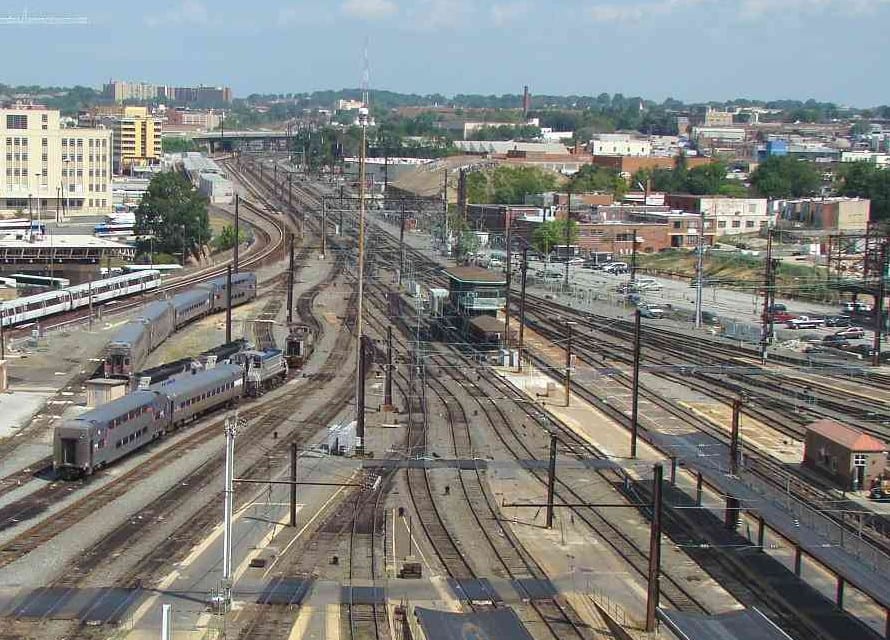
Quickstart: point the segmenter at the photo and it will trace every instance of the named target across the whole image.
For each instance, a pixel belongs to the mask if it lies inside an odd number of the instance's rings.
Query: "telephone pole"
[[[631,267],[630,268],[630,284],[632,285],[636,282],[637,260],[637,229],[633,229],[632,232],[633,235],[632,240]]]
[[[571,227],[571,205],[572,195],[571,184],[568,185],[567,192],[567,207],[565,223],[565,289],[567,292],[569,287],[569,272],[570,268],[569,255],[569,251]]]
[[[289,255],[289,266],[287,282],[287,321],[289,327],[292,324],[293,318],[293,295],[295,271],[294,237],[292,233],[288,233]]]
[[[356,456],[363,456],[365,443],[364,404],[364,353],[363,330],[364,261],[365,209],[366,133],[369,116],[367,85],[363,94],[363,105],[359,112],[361,128],[361,139],[359,171],[359,202],[357,276],[356,351]]]
[[[226,344],[230,343],[232,339],[232,266],[227,264],[226,304]]]
[[[555,434],[551,434],[550,439],[550,447],[549,468],[547,490],[546,528],[551,529],[553,525],[554,506],[554,500],[556,473],[557,438]]]
[[[772,337],[773,323],[773,310],[775,290],[773,285],[774,281],[774,264],[772,256],[773,247],[774,229],[770,228],[768,234],[767,250],[765,266],[764,283],[764,287],[760,353],[762,363],[766,363],[768,346]]]
[[[225,462],[224,508],[223,555],[223,569],[222,586],[224,593],[225,609],[228,610],[231,598],[232,576],[232,529],[234,488],[234,444],[238,419],[237,416],[229,416],[225,422],[226,449]]]
[[[704,244],[705,216],[704,209],[700,214],[700,219],[698,239],[698,248],[696,268],[696,288],[695,311],[695,328],[700,329],[702,325],[703,284]]]
[[[509,347],[510,343],[510,315],[511,293],[512,269],[511,215],[505,213],[506,233],[506,284],[505,307],[505,347]]]
[[[240,222],[239,211],[240,197],[236,192],[235,197],[235,212],[234,235],[233,258],[234,273],[238,273],[239,267],[240,231]]]
[[[888,241],[884,240],[881,244],[880,249],[880,256],[878,272],[879,282],[874,308],[875,312],[875,320],[873,350],[872,361],[872,366],[880,366],[880,358],[882,338],[885,323],[884,312],[884,301],[886,294],[886,288],[888,248]]]
[[[631,434],[630,457],[634,460],[637,456],[638,417],[639,381],[639,374],[641,351],[641,312],[638,308],[635,312],[634,337],[633,366],[632,391]]]
[[[519,333],[518,356],[518,372],[522,372],[522,362],[524,343],[525,309],[526,293],[527,274],[528,264],[528,249],[526,246],[523,250],[523,255],[521,269],[521,285],[519,315]]]
[[[652,520],[650,530],[650,546],[649,553],[646,628],[646,632],[651,633],[655,631],[657,610],[659,605],[660,587],[660,573],[662,518],[662,491],[663,467],[661,463],[654,464],[653,475],[652,500]]]
[[[573,343],[573,327],[576,323],[573,321],[566,321],[566,325],[568,333],[567,340],[564,383],[565,389],[565,397],[566,407],[570,407],[571,389],[571,371],[572,367],[573,351],[572,347]]]

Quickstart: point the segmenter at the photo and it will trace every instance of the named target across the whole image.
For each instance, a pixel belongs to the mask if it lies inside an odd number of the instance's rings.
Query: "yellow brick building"
[[[111,124],[113,131],[113,157],[114,171],[120,174],[128,173],[133,166],[145,166],[159,162],[162,154],[161,138],[162,134],[162,127],[161,122],[150,115],[146,107],[128,106],[123,108],[123,115],[112,120]]]

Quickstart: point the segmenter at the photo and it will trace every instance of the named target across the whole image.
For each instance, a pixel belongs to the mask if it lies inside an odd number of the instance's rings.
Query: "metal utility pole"
[[[295,266],[294,237],[292,233],[288,233],[289,243],[289,266],[287,284],[287,322],[289,326],[292,324],[293,318],[293,295],[295,271]]]
[[[233,262],[234,272],[238,274],[239,268],[240,231],[240,218],[239,214],[240,196],[235,193],[235,214],[234,233]]]
[[[511,227],[511,216],[505,215],[506,231],[506,284],[505,307],[505,346],[509,348],[510,342],[510,314],[511,294],[512,272],[512,250]]]
[[[875,323],[872,362],[872,366],[880,366],[880,361],[882,336],[885,322],[884,315],[884,301],[886,294],[887,261],[888,255],[888,243],[886,240],[882,242],[880,249],[880,258],[878,272],[879,281],[877,294],[874,307],[875,313]]]
[[[569,289],[569,272],[570,268],[569,255],[569,251],[571,227],[571,204],[572,194],[571,185],[568,186],[567,193],[567,207],[565,223],[565,278],[564,287],[566,291]]]
[[[519,320],[519,334],[518,357],[518,372],[522,372],[522,360],[524,344],[525,308],[528,261],[528,249],[526,246],[523,250],[523,256],[521,268],[521,288],[520,297]]]
[[[388,409],[393,406],[392,382],[393,374],[393,354],[392,331],[392,325],[387,325],[387,351],[386,356],[387,360],[386,365],[384,387],[384,407]]]
[[[359,346],[358,363],[356,374],[357,379],[356,392],[356,434],[357,448],[356,455],[360,455],[358,448],[358,442],[361,442],[362,447],[361,452],[364,453],[365,415],[365,390],[366,352],[367,352],[366,343],[367,338],[364,336],[360,336],[358,342]]]
[[[632,240],[631,267],[630,268],[630,283],[634,284],[636,280],[637,262],[637,229],[633,229],[632,232],[633,235]]]
[[[695,311],[695,328],[700,329],[702,325],[703,279],[704,236],[705,224],[705,213],[703,210],[700,215],[700,225],[698,237],[698,251],[696,269],[696,288]]]
[[[364,452],[365,427],[364,422],[364,352],[362,336],[363,330],[364,261],[365,208],[366,134],[369,114],[368,110],[367,90],[363,98],[363,108],[358,112],[361,120],[361,139],[359,173],[359,196],[358,263],[357,303],[356,326],[356,402],[357,417],[356,425],[356,455],[361,456]]]
[[[5,327],[4,322],[5,318],[0,315],[0,360],[5,360]],[[92,312],[90,316],[92,319]],[[91,302],[91,295],[90,300]]]
[[[297,466],[298,456],[297,443],[292,441],[290,449],[290,479],[292,484],[290,486],[290,527],[297,527]]]
[[[729,454],[730,460],[730,475],[736,476],[738,472],[739,458],[740,423],[742,402],[740,398],[735,398],[732,402],[732,414],[731,433],[730,450]]]
[[[292,211],[292,175],[291,171],[288,171],[288,209]]]
[[[762,321],[760,350],[762,363],[766,363],[768,345],[772,335],[773,299],[774,294],[773,279],[773,260],[772,255],[774,231],[771,227],[768,233],[767,249],[765,266]]]
[[[226,306],[226,345],[232,341],[232,266],[227,264]]]
[[[327,210],[326,203],[327,201],[324,195],[322,198],[322,213],[321,236],[322,258],[326,257],[326,216]]]
[[[656,616],[659,603],[662,518],[662,491],[663,467],[661,463],[656,463],[653,470],[652,505],[652,520],[650,530],[650,541],[648,575],[648,586],[646,616],[646,632],[651,633],[656,630]]]
[[[236,433],[237,417],[231,416],[225,420],[226,451],[225,462],[224,508],[223,555],[223,584],[226,594],[225,598],[227,606],[229,602],[232,577],[232,527],[234,491],[233,487],[234,481],[234,444]]]
[[[551,529],[553,525],[554,506],[554,499],[556,471],[557,438],[555,434],[551,434],[550,441],[550,450],[547,493],[546,528]]]
[[[565,397],[566,407],[570,407],[571,389],[571,373],[573,354],[572,346],[573,338],[573,327],[576,322],[568,321],[566,323],[568,333],[567,340],[565,372],[564,382],[565,388]]]
[[[88,298],[89,314],[89,318],[88,322],[89,326],[88,330],[91,332],[93,327],[93,309],[92,286],[92,280],[90,280],[88,284]]]
[[[171,604],[162,604],[161,640],[173,640],[173,609]]]
[[[630,457],[634,460],[637,456],[638,418],[639,380],[639,374],[641,351],[641,312],[638,308],[635,312],[634,337],[633,366],[632,391],[631,433]]]
[[[405,252],[404,242],[405,224],[405,209],[404,200],[401,200],[400,205],[400,224],[399,247],[399,263],[398,282],[398,286],[401,287],[404,268]]]

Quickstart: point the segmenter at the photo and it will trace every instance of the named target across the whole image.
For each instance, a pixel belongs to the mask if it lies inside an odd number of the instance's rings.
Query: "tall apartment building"
[[[232,100],[232,90],[228,87],[217,87],[200,85],[196,87],[177,87],[167,86],[159,87],[158,92],[159,97],[178,103],[189,104],[204,106],[210,106],[225,103],[230,103]]]
[[[41,218],[54,217],[57,211],[63,214],[105,214],[112,208],[112,133],[109,129],[61,128],[59,111],[42,108],[0,109],[0,215],[41,214]]]
[[[206,130],[213,130],[220,126],[224,116],[224,111],[204,110],[170,109],[167,112],[167,124],[184,127],[193,127]]]
[[[162,155],[162,147],[161,143],[162,131],[161,122],[150,115],[146,107],[131,107],[127,106],[121,117],[111,119],[110,123],[114,133],[113,154],[113,168],[118,173],[128,173],[133,166],[145,166],[159,162]]]
[[[157,99],[159,86],[152,84],[139,82],[111,81],[103,86],[103,96],[119,103],[129,100],[140,101],[148,101]]]
[[[177,87],[147,83],[119,81],[115,80],[103,85],[103,96],[120,103],[128,100],[139,101],[150,101],[158,99],[182,103],[205,105],[214,105],[222,103],[230,103],[232,99],[232,90],[228,87],[217,87],[200,85],[196,87]]]

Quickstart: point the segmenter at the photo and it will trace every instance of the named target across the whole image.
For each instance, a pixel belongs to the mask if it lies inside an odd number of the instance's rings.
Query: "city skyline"
[[[538,95],[621,93],[660,101],[669,96],[689,102],[738,98],[819,100],[863,108],[890,102],[879,79],[890,52],[882,27],[890,17],[888,0],[786,0],[782,1],[744,0],[730,5],[719,0],[651,0],[618,3],[575,0],[514,0],[485,4],[464,0],[345,0],[321,6],[304,0],[281,3],[259,0],[246,6],[226,0],[211,5],[203,0],[168,0],[125,14],[111,0],[100,0],[73,10],[58,0],[47,0],[27,9],[31,15],[61,15],[86,19],[87,24],[0,24],[1,50],[19,60],[0,80],[6,84],[87,85],[99,87],[110,78],[172,84],[228,85],[241,97],[254,93],[287,93],[360,86],[364,41],[369,40],[372,88],[419,94],[518,93],[526,83]]]

